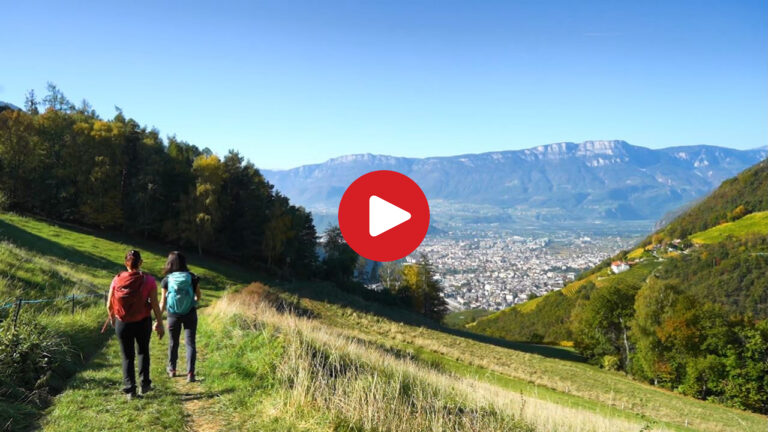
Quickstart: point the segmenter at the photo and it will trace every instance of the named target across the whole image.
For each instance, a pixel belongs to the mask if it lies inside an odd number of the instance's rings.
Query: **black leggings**
[[[196,360],[196,339],[197,317],[196,308],[194,308],[184,315],[168,315],[168,329],[170,334],[168,371],[175,371],[177,363],[180,333],[183,325],[185,334],[187,369],[187,373],[194,373]]]
[[[150,316],[140,321],[127,323],[123,322],[118,319],[115,320],[115,331],[120,343],[122,357],[123,389],[125,393],[136,393],[136,383],[134,362],[136,354],[136,347],[138,347],[138,351],[139,373],[142,387],[148,387],[151,385],[150,374],[150,363],[149,346],[152,327]]]

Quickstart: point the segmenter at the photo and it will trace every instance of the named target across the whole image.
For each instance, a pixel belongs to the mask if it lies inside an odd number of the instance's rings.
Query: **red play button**
[[[382,170],[368,173],[360,177],[349,186],[342,197],[338,212],[339,226],[346,242],[360,255],[373,261],[393,261],[403,258],[415,250],[423,240],[428,230],[430,214],[427,199],[417,184],[407,176],[393,171]]]

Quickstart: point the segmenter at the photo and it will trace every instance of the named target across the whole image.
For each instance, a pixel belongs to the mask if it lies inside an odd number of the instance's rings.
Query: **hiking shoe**
[[[168,376],[171,378],[174,378],[176,374],[176,373],[175,369],[167,369]]]
[[[191,383],[196,382],[195,374],[193,373],[188,373],[187,376],[187,382]]]
[[[151,385],[151,384],[147,385],[142,385],[141,388],[141,394],[145,394],[149,392],[153,389]]]

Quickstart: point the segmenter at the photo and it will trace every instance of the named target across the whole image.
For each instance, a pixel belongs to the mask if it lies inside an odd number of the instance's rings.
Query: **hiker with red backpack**
[[[201,297],[198,276],[190,272],[187,266],[186,257],[180,252],[174,251],[169,254],[163,271],[164,277],[161,282],[162,292],[160,309],[168,311],[168,330],[170,334],[169,347],[169,359],[167,369],[168,375],[172,378],[176,376],[176,367],[177,363],[180,333],[183,327],[185,334],[187,369],[187,382],[195,382],[196,346],[197,314],[196,310]]]
[[[143,262],[139,251],[131,250],[125,255],[125,265],[127,270],[116,275],[111,283],[108,295],[107,304],[109,319],[113,324],[120,344],[122,359],[123,379],[124,385],[122,389],[129,399],[137,398],[134,361],[138,350],[139,374],[141,381],[141,393],[144,394],[151,390],[149,345],[152,330],[156,331],[160,339],[164,333],[161,309],[157,301],[157,285],[154,278],[150,275],[142,272],[140,268]],[[156,321],[153,328],[150,316],[153,311]]]

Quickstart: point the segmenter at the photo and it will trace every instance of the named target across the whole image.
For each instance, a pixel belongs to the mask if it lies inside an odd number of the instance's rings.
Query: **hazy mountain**
[[[320,164],[307,165],[287,170],[263,170],[265,177],[294,201],[311,209],[335,210],[346,187],[360,175],[373,170],[388,169],[408,175],[420,185],[432,204],[439,203],[441,211],[448,212],[454,204],[474,204],[481,208],[510,209],[512,214],[526,214],[548,220],[656,220],[667,212],[709,192],[724,180],[765,158],[767,149],[739,150],[704,145],[653,149],[631,145],[623,141],[588,141],[581,143],[556,143],[523,150],[494,152],[443,157],[411,158],[366,154],[342,156]]]
[[[7,102],[1,101],[0,102],[0,112],[1,112],[7,109],[17,110],[21,110],[21,108]]]
[[[768,346],[768,261],[764,257],[768,252],[765,228],[768,215],[768,159],[723,182],[721,186],[631,249],[619,253],[580,275],[578,279],[561,289],[478,319],[466,325],[471,331],[519,342],[525,341],[554,344],[571,341],[580,353],[596,364],[612,354],[621,359],[619,367],[635,378],[702,399],[715,400],[764,414],[768,413],[765,353]],[[708,381],[727,383],[706,394],[685,385],[699,373],[695,366],[703,358],[719,367],[707,367]],[[751,357],[755,344],[749,334],[761,334],[760,357]],[[610,264],[614,260],[630,261],[620,272]]]

